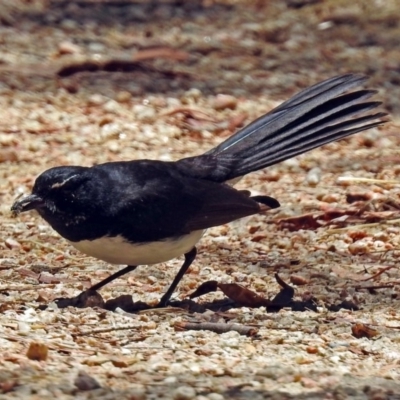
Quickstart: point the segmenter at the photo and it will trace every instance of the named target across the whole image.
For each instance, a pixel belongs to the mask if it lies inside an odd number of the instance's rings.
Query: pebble
[[[247,343],[243,345],[244,352],[251,354],[253,354],[257,352],[257,351],[256,347],[248,343]]]
[[[86,391],[97,389],[101,387],[97,380],[83,371],[80,371],[77,376],[74,382],[74,384],[79,390]]]
[[[77,45],[69,41],[64,41],[60,43],[59,42],[58,49],[59,54],[77,54],[82,53],[82,49]]]
[[[300,381],[303,387],[310,388],[316,388],[318,386],[318,382],[310,378],[306,377],[302,377]]]
[[[215,110],[233,109],[236,108],[237,104],[237,100],[234,96],[221,94],[218,94],[214,99],[212,105]]]
[[[177,377],[175,376],[170,376],[166,377],[163,381],[164,383],[168,385],[175,384],[177,381]]]
[[[153,283],[153,284],[158,282],[158,279],[154,276],[150,275],[146,277],[148,278],[147,279],[149,283]]]
[[[368,244],[367,242],[363,240],[359,240],[349,245],[348,248],[349,252],[353,255],[366,253],[368,249]]]
[[[173,394],[173,399],[178,400],[188,400],[192,399],[196,396],[196,392],[193,387],[187,386],[181,386],[176,389]]]
[[[202,95],[201,91],[199,89],[195,88],[192,88],[185,92],[182,100],[190,99],[199,99]]]
[[[45,344],[37,342],[31,342],[28,349],[26,354],[29,359],[39,361],[44,361],[47,359],[48,355],[48,348]]]
[[[29,333],[31,329],[30,325],[24,322],[18,322],[18,330],[20,334],[25,334]]]
[[[309,186],[315,186],[320,182],[322,173],[320,168],[318,167],[314,167],[316,168],[313,168],[307,173],[306,180]]]
[[[131,93],[127,91],[119,91],[116,95],[115,100],[119,102],[120,103],[125,103],[130,101],[132,97]]]
[[[144,400],[148,397],[146,397],[146,393],[144,389],[134,388],[136,389],[133,389],[129,390],[129,400]]]
[[[323,201],[329,203],[334,203],[339,201],[340,199],[340,194],[336,193],[327,193],[329,194],[325,194],[321,199]]]
[[[105,111],[115,113],[119,112],[121,110],[121,106],[117,101],[113,100],[110,100],[106,102],[103,107]]]
[[[78,23],[75,21],[71,19],[63,19],[60,23],[60,27],[61,27],[67,31],[72,31],[76,29],[77,29]]]
[[[11,238],[7,238],[5,241],[5,245],[10,249],[20,248],[21,246],[21,244],[17,241]]]
[[[95,42],[93,42],[88,44],[88,49],[92,52],[97,53],[101,53],[105,50],[105,46],[101,43]]]
[[[0,144],[3,146],[11,146],[19,143],[10,135],[8,134],[0,134]]]
[[[0,163],[9,161],[12,162],[18,161],[18,153],[13,149],[0,149]]]
[[[102,138],[109,138],[118,137],[121,132],[122,128],[122,126],[118,123],[108,123],[102,126],[100,131]]]
[[[113,365],[118,368],[126,368],[133,363],[131,359],[120,357],[115,357],[110,360]]]
[[[336,355],[332,356],[328,359],[331,361],[331,362],[336,364],[340,361],[340,357]]]
[[[221,346],[225,347],[234,348],[239,348],[240,344],[239,340],[236,338],[229,338],[229,339],[221,341]]]
[[[151,107],[144,105],[140,104],[136,104],[133,108],[133,112],[136,114],[136,118],[142,121],[147,121],[151,122],[156,116],[155,110]]]
[[[210,400],[224,400],[224,396],[218,393],[211,393],[209,394],[208,394],[207,398]]]
[[[378,232],[373,235],[373,239],[375,240],[384,241],[384,242],[389,240],[389,236],[387,232],[381,231],[379,232]]]
[[[349,347],[349,343],[345,342],[331,342],[327,345],[331,348],[344,347]]]
[[[91,105],[100,105],[106,102],[107,98],[100,94],[92,94],[88,99],[88,103]]]

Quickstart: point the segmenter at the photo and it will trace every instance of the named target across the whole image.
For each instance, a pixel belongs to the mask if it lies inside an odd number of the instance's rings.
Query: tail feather
[[[272,148],[276,151],[280,150],[284,151],[286,147],[304,140],[318,132],[324,134],[321,128],[333,125],[334,123],[349,119],[358,114],[361,114],[379,106],[381,102],[366,102],[358,104],[360,100],[365,100],[373,94],[373,91],[366,92],[358,91],[360,92],[351,93],[332,100],[322,105],[317,107],[291,123],[285,126],[280,130],[276,132],[274,136],[270,137],[259,138],[257,146],[257,155],[248,148],[240,153],[244,158],[261,157],[261,152]]]
[[[297,151],[297,155],[308,151],[327,143],[344,138],[352,134],[344,128],[356,127],[357,128],[363,127],[363,123],[385,116],[385,113],[380,113],[357,118],[351,118],[375,108],[380,103],[374,102],[370,102],[359,105],[354,105],[343,111],[330,115],[326,119],[318,120],[311,125],[303,127],[301,126],[297,129],[279,136],[279,140],[276,143],[270,142],[261,143],[257,148],[257,153],[241,153],[243,160],[237,167],[237,173],[242,174],[249,173],[244,170],[257,170],[277,163],[287,158],[289,154],[293,154],[291,150]],[[369,125],[360,130],[370,129]],[[379,121],[375,126],[381,125]],[[273,152],[270,151],[273,146]],[[297,135],[289,135],[295,133]]]
[[[282,109],[292,107],[308,100],[316,96],[328,91],[333,88],[340,87],[345,83],[348,87],[344,90],[350,90],[353,88],[358,87],[362,84],[367,81],[368,78],[366,76],[359,74],[343,74],[320,82],[302,90],[298,93],[293,96],[274,109],[273,111],[278,111]]]
[[[264,138],[273,136],[275,132],[299,118],[309,111],[318,106],[363,83],[367,78],[356,74],[349,74],[341,76],[334,77],[305,89],[266,114],[257,119],[233,135],[216,147],[210,150],[207,154],[217,154],[226,151],[234,146],[237,151],[242,142],[247,139],[243,147],[248,147],[249,140],[255,141],[259,141]]]
[[[348,122],[343,122],[325,130],[323,137],[311,137],[308,141],[300,143],[298,146],[293,146],[289,149],[285,149],[285,152],[277,154],[269,159],[270,160],[269,165],[273,165],[306,152],[337,140],[343,138],[347,137],[359,132],[379,126],[383,123],[382,122],[378,122],[367,124],[350,129],[346,129],[344,128],[356,125]],[[265,167],[265,163],[261,161],[252,163],[251,166],[244,164],[239,168],[235,169],[235,173],[227,180],[236,178],[234,177],[242,176],[248,173],[249,168],[253,171],[261,169]],[[369,121],[370,117],[362,117],[357,122],[359,123]],[[378,118],[385,116],[385,113],[379,113],[374,116]]]
[[[366,77],[356,74],[348,74],[327,80],[304,90],[267,114],[256,120],[207,153],[206,154],[222,161],[227,158],[236,160],[226,177],[226,181],[272,165],[315,148],[358,132],[378,126],[383,123],[380,119],[387,114],[382,112],[373,114],[361,115],[379,106],[381,102],[364,102],[377,92],[370,90],[360,90],[343,94],[365,82]]]

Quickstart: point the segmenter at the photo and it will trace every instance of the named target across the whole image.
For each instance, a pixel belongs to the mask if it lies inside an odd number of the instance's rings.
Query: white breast
[[[78,242],[69,242],[78,250],[88,255],[105,261],[112,264],[141,265],[146,265],[155,264],[167,261],[180,256],[190,251],[200,239],[205,231],[199,230],[175,239],[170,239],[154,242],[138,244],[134,244],[127,242],[122,236],[110,237],[105,237],[91,241],[85,240]]]

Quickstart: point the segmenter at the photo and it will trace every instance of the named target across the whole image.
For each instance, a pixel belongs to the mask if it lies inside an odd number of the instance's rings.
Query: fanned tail
[[[367,78],[357,74],[348,74],[332,78],[305,89],[267,114],[259,118],[199,158],[198,162],[202,158],[214,159],[219,166],[218,173],[222,178],[221,171],[225,170],[223,180],[229,180],[275,164],[323,145],[380,125],[384,122],[380,119],[388,114],[381,112],[370,112],[382,103],[375,101],[366,101],[377,92],[373,90],[360,90],[348,92],[364,83]]]

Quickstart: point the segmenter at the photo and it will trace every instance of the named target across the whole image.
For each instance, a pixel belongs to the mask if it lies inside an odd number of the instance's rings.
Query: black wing
[[[101,219],[108,226],[112,226],[108,233],[112,236],[122,233],[124,237],[134,242],[144,242],[164,239],[175,236],[179,236],[195,230],[201,230],[227,223],[240,218],[257,213],[261,210],[260,203],[266,204],[271,208],[278,207],[279,203],[273,199],[259,202],[250,198],[248,192],[239,191],[225,184],[217,183],[189,177],[181,174],[174,164],[155,161],[142,160],[123,163],[114,163],[111,170],[101,166],[93,167],[104,171],[113,182],[114,190],[107,198],[108,204],[103,204],[101,210],[111,210]],[[107,182],[103,175],[100,182]]]

